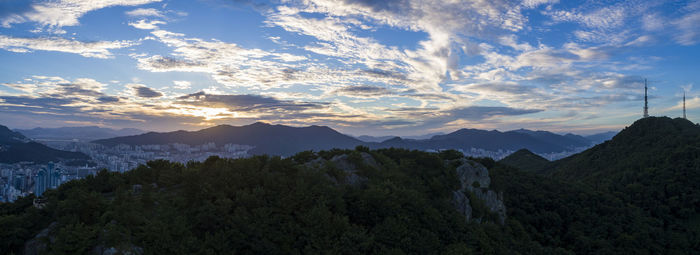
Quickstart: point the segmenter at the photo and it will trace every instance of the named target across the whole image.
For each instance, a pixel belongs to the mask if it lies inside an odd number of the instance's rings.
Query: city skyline
[[[155,131],[196,130],[220,124],[243,125],[259,121],[294,126],[323,125],[351,135],[417,135],[468,128],[511,130],[521,128],[588,134],[621,129],[642,117],[645,78],[649,80],[649,115],[680,117],[684,106],[691,121],[700,118],[700,93],[696,93],[700,52],[700,1],[615,1],[604,4],[593,1],[530,0],[519,2],[495,1],[366,1],[362,0],[254,1],[180,1],[152,0],[70,1],[8,1],[0,3],[0,56],[4,63],[0,69],[0,124],[15,128],[78,126],[100,126],[114,128],[136,128]]]

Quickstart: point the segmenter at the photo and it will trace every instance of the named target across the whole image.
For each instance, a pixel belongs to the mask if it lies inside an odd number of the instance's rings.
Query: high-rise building
[[[40,170],[35,177],[35,188],[34,192],[36,196],[41,196],[47,189],[56,188],[60,185],[61,169],[55,167],[54,163],[50,162],[47,167]]]
[[[57,170],[53,171],[52,175],[50,176],[49,185],[50,188],[57,188],[61,183],[61,179],[60,181],[61,174],[60,169],[55,169]]]
[[[46,173],[43,168],[37,172],[34,182],[35,186],[34,191],[35,196],[39,197],[40,196],[46,191],[47,187]]]
[[[19,174],[14,176],[13,184],[16,189],[21,191],[25,191],[26,187],[26,178],[23,174]]]

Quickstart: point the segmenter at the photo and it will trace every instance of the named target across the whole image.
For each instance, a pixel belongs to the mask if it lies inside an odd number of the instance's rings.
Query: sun
[[[185,107],[187,108],[172,109],[168,111],[181,115],[201,117],[207,121],[220,119],[231,118],[235,118],[239,117],[237,112],[230,111],[229,109],[225,108],[196,107]]]

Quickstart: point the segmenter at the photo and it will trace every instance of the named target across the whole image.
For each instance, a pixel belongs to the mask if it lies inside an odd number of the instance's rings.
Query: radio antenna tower
[[[686,93],[684,89],[683,102],[683,118],[686,119],[687,119],[686,114]]]
[[[645,118],[649,117],[648,110],[648,106],[647,89],[647,80],[646,77],[644,81],[645,83],[645,94],[644,98],[645,102],[644,107],[644,112],[643,117]]]

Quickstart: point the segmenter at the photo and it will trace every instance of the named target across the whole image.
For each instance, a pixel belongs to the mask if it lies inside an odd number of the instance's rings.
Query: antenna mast
[[[644,108],[644,112],[643,117],[645,118],[649,117],[648,110],[648,106],[647,89],[647,80],[646,77],[644,81],[645,83],[645,95],[644,99],[645,101]]]
[[[687,119],[686,114],[686,93],[684,90],[683,101],[683,118],[686,119]]]

